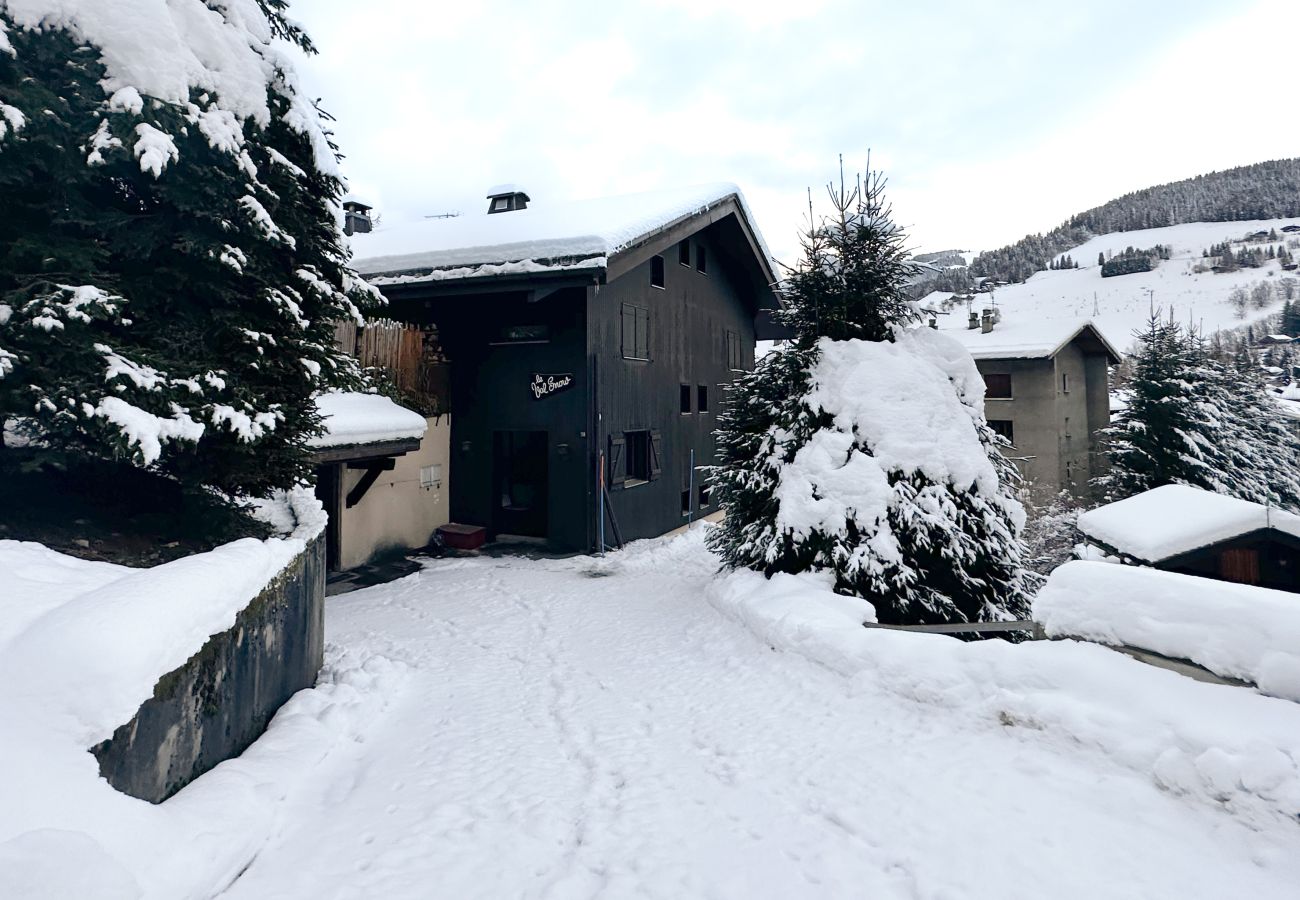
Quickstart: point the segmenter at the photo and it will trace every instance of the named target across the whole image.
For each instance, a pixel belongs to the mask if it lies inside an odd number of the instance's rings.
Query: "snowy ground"
[[[387,709],[319,759],[260,753],[264,779],[278,766],[295,775],[274,793],[268,841],[224,898],[779,897],[1294,897],[1300,880],[1300,826],[1295,819],[1294,765],[1300,757],[1300,706],[1241,689],[1198,684],[1096,647],[1065,642],[980,650],[945,638],[853,629],[834,642],[818,623],[787,611],[806,608],[795,579],[771,589],[743,578],[719,584],[698,532],[674,541],[641,543],[605,561],[486,559],[435,562],[403,581],[330,599],[327,617],[332,660],[389,658],[405,676],[383,681]],[[1151,776],[1151,756],[1185,755],[1224,784],[1217,800]],[[1252,752],[1275,760],[1272,781],[1239,763]],[[246,765],[240,760],[198,780],[197,786]],[[1256,791],[1243,801],[1239,785],[1253,771]],[[860,639],[868,653],[855,663],[848,647]],[[265,742],[287,733],[278,719]]]

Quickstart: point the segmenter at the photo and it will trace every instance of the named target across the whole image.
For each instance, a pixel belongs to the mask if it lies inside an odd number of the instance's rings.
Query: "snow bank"
[[[720,611],[743,622],[772,647],[802,654],[850,678],[855,690],[882,689],[911,700],[940,706],[951,712],[954,728],[1018,728],[1097,753],[1147,777],[1163,789],[1229,808],[1233,813],[1258,823],[1291,823],[1300,807],[1300,706],[1238,688],[1204,683],[1140,663],[1101,646],[1070,641],[1043,641],[1015,645],[996,640],[966,643],[945,636],[863,628],[842,612],[842,599],[806,580],[799,584],[742,569],[715,580],[708,598]]]
[[[4,890],[27,884],[13,896],[74,896],[76,878],[98,884],[93,896],[119,897],[207,895],[194,885],[221,883],[245,865],[265,807],[256,779],[232,785],[227,762],[158,808],[118,793],[99,777],[97,763],[88,750],[134,716],[161,676],[181,666],[213,635],[232,627],[237,614],[299,553],[324,525],[324,513],[309,491],[301,490],[272,505],[281,521],[291,516],[295,526],[289,536],[262,541],[245,539],[147,570],[74,560],[30,543],[0,540],[0,578],[5,586],[0,613],[0,797],[0,870],[5,872]],[[292,702],[276,721],[324,711],[319,698]],[[282,726],[259,754],[291,734]],[[235,762],[233,770],[255,772],[255,760]]]
[[[423,437],[427,429],[427,423],[424,417],[382,395],[351,392],[328,392],[317,397],[315,401],[327,430],[325,434],[311,439],[308,445],[319,448],[354,445]]]
[[[1300,516],[1229,496],[1183,485],[1165,485],[1083,513],[1078,518],[1078,528],[1082,533],[1125,555],[1147,562],[1156,562],[1256,530],[1271,527],[1300,538]]]
[[[538,261],[565,261],[560,268],[604,266],[606,258],[680,221],[710,209],[734,196],[752,227],[755,223],[736,184],[719,183],[644,193],[560,203],[536,202],[525,209],[499,214],[483,214],[389,226],[352,236],[353,267],[363,275],[392,274],[415,269],[454,270],[454,277],[472,277],[548,269]],[[439,275],[427,274],[411,278],[430,279]]]
[[[1117,566],[1099,562],[1071,561],[1054,570],[1034,602],[1034,616],[1051,636],[1066,636],[1140,648],[1171,657],[1191,660],[1219,675],[1252,682],[1268,694],[1300,702],[1300,599],[1294,594],[1133,566]]]

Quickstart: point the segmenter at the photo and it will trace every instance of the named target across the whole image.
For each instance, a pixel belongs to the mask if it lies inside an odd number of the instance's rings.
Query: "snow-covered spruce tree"
[[[374,293],[348,272],[335,210],[341,191],[336,152],[317,110],[299,92],[281,40],[312,53],[308,37],[284,17],[285,0],[143,0],[128,7],[92,0],[69,0],[55,13],[33,0],[0,0],[0,195],[6,199],[0,239],[0,416],[49,450],[46,458],[113,460],[233,494],[263,494],[307,475],[306,440],[320,429],[312,397],[320,389],[357,383],[356,365],[332,346],[333,321],[354,317]]]
[[[1101,482],[1109,497],[1120,498],[1169,483],[1186,484],[1256,502],[1292,509],[1300,507],[1300,436],[1269,399],[1254,364],[1243,368],[1216,359],[1199,335],[1186,333],[1173,321],[1162,322],[1154,313],[1146,331],[1141,333],[1129,404],[1106,432],[1112,469]]]
[[[1017,479],[983,417],[984,385],[968,353],[952,339],[917,324],[917,312],[904,293],[910,272],[901,231],[892,223],[881,174],[869,172],[855,183],[827,186],[833,212],[826,218],[811,217],[801,240],[804,258],[782,285],[787,305],[780,317],[796,332],[790,346],[778,348],[734,383],[720,420],[718,465],[711,470],[712,484],[727,516],[709,539],[729,567],[749,567],[768,574],[822,570],[834,573],[837,590],[869,599],[882,622],[907,624],[1005,619],[1026,614],[1019,534],[1025,517],[1009,486]]]

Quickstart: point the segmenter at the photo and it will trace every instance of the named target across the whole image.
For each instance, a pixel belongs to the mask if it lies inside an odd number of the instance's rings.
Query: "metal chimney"
[[[371,233],[373,224],[370,215],[371,207],[358,201],[348,200],[343,203],[344,215],[344,232],[348,235],[359,233]]]

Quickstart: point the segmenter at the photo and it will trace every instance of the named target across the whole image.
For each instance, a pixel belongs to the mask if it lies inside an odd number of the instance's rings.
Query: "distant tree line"
[[[971,265],[972,274],[1006,282],[1023,281],[1036,272],[1048,269],[1051,260],[1096,235],[1204,221],[1238,221],[1300,216],[1300,158],[1269,161],[1213,173],[1137,191],[1074,216],[1046,234],[1031,234],[1012,245],[980,254]]]
[[[1160,260],[1168,260],[1171,255],[1171,248],[1167,245],[1158,244],[1148,249],[1137,249],[1130,245],[1121,253],[1103,261],[1100,255],[1102,277],[1109,277],[1151,271]]]

